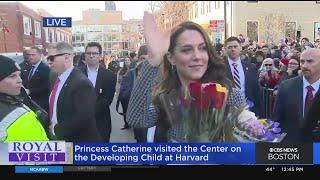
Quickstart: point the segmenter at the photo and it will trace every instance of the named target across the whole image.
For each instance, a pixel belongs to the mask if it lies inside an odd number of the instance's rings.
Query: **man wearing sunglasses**
[[[263,62],[263,64],[261,68],[258,70],[260,70],[259,79],[260,85],[263,87],[269,88],[273,89],[280,81],[281,77],[278,73],[278,70],[275,68],[273,59],[269,58],[266,58]]]
[[[68,142],[75,142],[102,141],[96,126],[95,115],[95,105],[96,97],[93,86],[86,76],[78,69],[73,67],[73,47],[65,42],[60,42],[55,44],[51,44],[48,48],[48,53],[47,60],[52,71],[58,75],[51,85],[52,85],[49,100],[49,110],[50,124],[49,129],[51,130],[52,134],[56,136],[57,140],[64,140]]]

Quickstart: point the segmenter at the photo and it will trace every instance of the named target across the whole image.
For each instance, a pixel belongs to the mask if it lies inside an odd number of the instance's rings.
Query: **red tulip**
[[[215,96],[215,101],[213,101],[213,107],[219,109],[221,109],[224,103],[226,94],[225,93],[217,92],[217,94]]]
[[[191,97],[196,98],[194,99],[199,99],[201,96],[201,92],[202,84],[198,82],[193,82],[195,83],[190,83],[189,85],[189,89]]]
[[[187,138],[192,141],[196,141],[203,142],[213,141],[217,136],[211,132],[216,132],[217,128],[220,127],[217,123],[222,122],[223,114],[221,114],[225,111],[220,111],[223,107],[227,93],[227,89],[219,84],[213,83],[205,83],[195,82],[189,84],[188,89],[190,94],[191,100],[191,106],[188,113],[187,119],[186,121],[189,129],[194,129],[189,131],[188,132]],[[190,103],[190,99],[186,99],[185,96],[181,98],[181,103],[183,107],[187,107]]]
[[[209,107],[209,99],[207,98],[206,97],[203,90],[203,84],[199,83],[200,82],[196,82],[194,83],[190,83],[189,87],[190,93],[191,98],[192,96],[192,104],[194,104],[196,108],[196,109],[201,110],[205,109]]]
[[[224,103],[226,94],[223,92],[219,92],[217,89],[217,84],[215,83],[206,83],[204,89],[205,93],[205,97],[210,99],[211,104],[213,107],[214,108],[221,109]]]
[[[226,94],[223,92],[218,92],[217,89],[217,84],[215,83],[206,83],[202,84],[198,82],[194,82],[196,83],[190,83],[189,88],[191,97],[193,98],[194,102],[196,108],[201,110],[204,109],[209,108],[210,103],[211,105],[211,107],[219,109],[221,109],[224,103]]]

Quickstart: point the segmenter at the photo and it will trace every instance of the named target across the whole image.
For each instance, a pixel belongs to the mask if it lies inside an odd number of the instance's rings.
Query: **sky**
[[[44,9],[54,16],[59,17],[72,17],[73,22],[82,19],[82,11],[85,10],[94,8],[95,9],[105,10],[105,1],[19,1],[23,4],[32,9],[36,10],[40,8]],[[116,4],[116,10],[122,11],[122,15],[124,20],[135,19],[142,19],[144,11],[148,10],[148,1],[114,1]]]

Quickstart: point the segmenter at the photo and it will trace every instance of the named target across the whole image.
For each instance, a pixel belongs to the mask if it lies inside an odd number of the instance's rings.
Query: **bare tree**
[[[286,21],[289,21],[290,18],[281,13],[271,13],[262,17],[259,21],[259,25],[260,37],[264,38],[264,39],[268,44],[273,43],[278,43],[281,38],[282,40],[285,36],[286,27],[285,29]]]
[[[285,37],[288,38],[289,42],[295,41],[296,39],[296,22],[286,22],[285,25]]]
[[[257,42],[258,42],[258,21],[247,21],[247,37],[251,40]]]
[[[164,3],[164,1],[148,1],[149,6],[148,10],[153,14],[159,11],[160,10]]]
[[[186,5],[187,3],[187,1],[162,1],[161,7],[160,9],[156,14],[158,24],[164,29],[170,29],[175,26],[184,21],[188,20],[188,10]]]

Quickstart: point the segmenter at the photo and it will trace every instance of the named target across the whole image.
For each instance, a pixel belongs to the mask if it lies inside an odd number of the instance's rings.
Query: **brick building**
[[[19,2],[0,2],[0,26],[2,30],[0,34],[0,53],[21,53],[24,49],[29,48],[33,46],[37,46],[45,50],[48,44],[49,43],[63,41],[71,42],[71,37],[72,37],[70,28],[42,28],[42,17],[48,17],[53,16],[42,9],[35,11],[30,8]]]
[[[42,43],[41,20],[41,16],[31,9],[22,4],[18,2],[10,2],[6,3],[2,2],[0,5],[0,9],[1,27],[5,26],[8,30],[8,32],[1,32],[0,39],[0,53],[18,52],[22,52],[23,48],[30,47],[36,45],[42,47]]]

